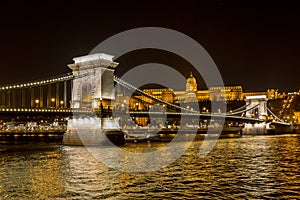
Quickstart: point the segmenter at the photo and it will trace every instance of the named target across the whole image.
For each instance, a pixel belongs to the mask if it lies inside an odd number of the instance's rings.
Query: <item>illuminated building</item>
[[[208,90],[197,90],[197,84],[196,80],[193,76],[191,72],[190,75],[187,79],[186,84],[186,90],[184,91],[175,91],[174,93],[176,96],[176,98],[179,103],[183,102],[202,101],[206,101],[210,100],[210,95]]]
[[[209,90],[209,91],[211,98],[210,100],[213,101],[228,101],[243,100],[243,90],[241,86],[226,86],[224,87],[211,87]]]
[[[267,91],[259,92],[244,92],[242,86],[229,86],[211,87],[207,90],[197,90],[197,82],[195,78],[191,72],[186,81],[186,87],[185,91],[174,91],[170,88],[150,89],[143,89],[144,92],[157,98],[170,103],[177,103],[192,102],[196,101],[200,102],[209,101],[242,101],[247,97],[252,96],[265,95],[269,99],[276,99],[282,97],[278,93],[278,91],[274,89],[268,89]],[[131,109],[137,108],[136,103],[139,103],[138,109],[149,109],[149,105],[154,104],[154,101],[143,95],[134,96],[135,99],[130,98],[130,102],[126,99],[129,103]]]
[[[273,89],[268,89],[267,91],[259,92],[244,92],[243,95],[243,99],[247,97],[248,96],[266,95],[268,99],[276,99],[280,97],[277,90]]]
[[[195,78],[193,77],[192,72],[191,72],[189,77],[187,78],[186,87],[186,91],[187,93],[192,92],[196,92],[197,90],[197,83]]]
[[[294,112],[294,117],[293,115],[294,123],[299,124],[300,124],[300,112]]]
[[[160,89],[144,89],[143,91],[148,94],[153,96],[159,99],[161,99],[167,102],[172,103],[175,101],[175,95],[173,89],[167,88],[162,88]],[[148,98],[146,97],[144,97],[143,101],[147,101]]]

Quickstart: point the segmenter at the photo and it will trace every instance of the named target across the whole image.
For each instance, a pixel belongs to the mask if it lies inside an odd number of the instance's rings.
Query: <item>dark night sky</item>
[[[126,1],[107,3],[100,1],[96,3],[86,1],[65,3],[46,3],[42,1],[37,4],[29,4],[28,1],[18,2],[14,1],[8,5],[1,5],[0,12],[0,51],[1,63],[0,84],[19,82],[44,78],[69,72],[67,64],[72,62],[73,57],[88,54],[98,43],[115,34],[133,28],[151,26],[165,27],[179,31],[191,37],[200,43],[208,52],[215,62],[219,69],[226,85],[242,85],[245,90],[263,91],[269,88],[275,88],[281,91],[291,91],[299,89],[300,65],[300,3],[295,3],[268,1],[229,1],[213,0],[205,1],[181,1],[183,3],[152,1]],[[137,58],[133,55],[118,59],[122,68],[131,67],[131,59],[139,59],[145,62],[157,60],[154,54],[143,60],[147,55]],[[175,62],[176,58],[170,58]],[[136,54],[141,55],[141,51]]]

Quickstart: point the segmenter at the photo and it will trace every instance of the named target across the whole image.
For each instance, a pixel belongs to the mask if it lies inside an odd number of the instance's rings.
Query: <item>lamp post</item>
[[[65,101],[60,101],[61,108],[63,108],[64,102]]]
[[[136,111],[138,111],[138,109],[139,103],[134,104],[136,105]]]
[[[55,98],[51,98],[51,107],[55,107],[54,104],[55,106],[54,102],[55,104]]]
[[[35,101],[36,107],[39,107],[39,100],[37,98]]]

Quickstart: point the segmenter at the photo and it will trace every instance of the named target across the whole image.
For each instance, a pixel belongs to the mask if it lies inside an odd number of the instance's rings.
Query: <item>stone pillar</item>
[[[20,106],[25,107],[26,107],[26,102],[25,97],[26,93],[26,89],[22,89],[21,92],[22,105]]]
[[[40,86],[39,95],[39,101],[40,107],[41,107],[45,106],[43,104],[43,86]]]
[[[67,81],[64,81],[64,89],[63,96],[64,106],[63,104],[64,108],[67,108]]]
[[[31,107],[35,107],[35,101],[34,96],[35,98],[34,92],[34,88],[32,88],[34,87],[30,88],[30,95],[31,103]]]
[[[49,84],[47,90],[47,105],[48,109],[50,107],[52,107],[51,104],[52,101],[51,100],[52,96],[51,98],[51,92],[52,94],[51,90],[52,90],[51,84]]]
[[[56,108],[59,108],[60,103],[59,92],[59,82],[57,82],[56,85],[56,101],[55,99]]]
[[[11,107],[11,90],[8,90],[7,95],[7,106],[10,107]]]
[[[1,98],[1,107],[4,107],[5,103],[4,101],[6,100],[3,99],[4,95],[5,92],[3,91],[0,92]]]

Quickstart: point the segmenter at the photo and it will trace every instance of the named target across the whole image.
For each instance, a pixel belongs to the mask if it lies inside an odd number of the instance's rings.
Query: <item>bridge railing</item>
[[[30,81],[25,83],[21,83],[6,85],[1,85],[0,87],[0,91],[10,90],[17,89],[22,89],[26,88],[39,86],[51,84],[55,83],[69,80],[73,79],[73,74],[71,73],[67,73],[65,74],[45,79],[36,81]]]

